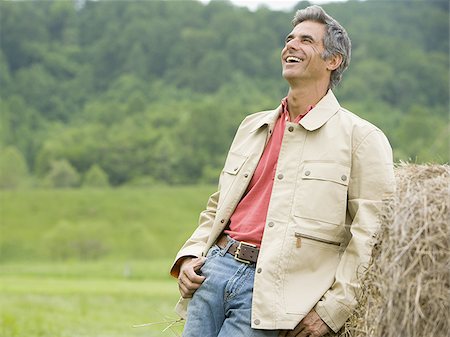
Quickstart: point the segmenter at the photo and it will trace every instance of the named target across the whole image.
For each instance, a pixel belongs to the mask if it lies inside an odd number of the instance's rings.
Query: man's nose
[[[300,46],[298,39],[294,38],[290,40],[286,43],[286,47],[287,49],[291,49],[298,50],[299,48],[299,44]]]

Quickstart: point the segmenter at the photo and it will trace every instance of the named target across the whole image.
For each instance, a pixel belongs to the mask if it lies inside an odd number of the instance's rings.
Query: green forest
[[[0,1],[0,112],[0,188],[32,187],[133,186],[215,183],[234,133],[243,117],[251,113],[276,107],[287,92],[287,84],[281,77],[280,53],[295,10],[310,5],[304,0],[288,12],[271,10],[263,6],[253,12],[225,1],[212,0],[208,5],[195,1]],[[368,0],[323,5],[348,31],[353,44],[351,65],[335,93],[343,106],[380,127],[387,135],[393,147],[396,161],[445,163],[449,161],[449,1],[384,1]]]

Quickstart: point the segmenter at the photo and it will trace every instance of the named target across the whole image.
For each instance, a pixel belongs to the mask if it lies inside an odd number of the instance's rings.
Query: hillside
[[[261,8],[254,12],[220,1],[211,1],[208,5],[188,0],[184,1],[93,1],[84,2],[58,1],[0,1],[1,48],[0,53],[0,93],[1,103],[0,144],[3,149],[0,182],[1,187],[14,187],[26,180],[28,185],[58,186],[58,174],[69,174],[71,180],[61,185],[78,186],[88,181],[117,185],[127,184],[140,185],[169,184],[214,183],[234,133],[243,116],[256,111],[276,107],[287,91],[287,85],[281,77],[279,55],[294,12],[279,12]],[[324,5],[325,9],[347,28],[353,44],[352,63],[336,93],[343,106],[382,128],[392,143],[396,160],[410,160],[418,162],[449,162],[449,124],[448,117],[449,95],[449,10],[447,1],[404,1],[392,2],[369,0]],[[297,8],[307,6],[308,2],[300,2]]]

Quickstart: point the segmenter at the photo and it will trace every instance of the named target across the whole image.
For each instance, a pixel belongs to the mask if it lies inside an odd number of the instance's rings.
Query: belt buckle
[[[234,255],[234,259],[238,261],[244,263],[249,264],[252,262],[247,260],[242,259],[239,257],[242,246],[245,246],[253,248],[257,248],[257,246],[243,241],[240,241],[237,248],[235,253]]]

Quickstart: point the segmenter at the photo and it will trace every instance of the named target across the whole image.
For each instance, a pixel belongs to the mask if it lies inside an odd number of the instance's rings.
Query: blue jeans
[[[205,264],[201,267],[201,272],[205,277],[204,282],[194,294],[188,307],[186,324],[184,328],[183,337],[278,337],[278,330],[260,330],[251,328],[251,307],[255,268],[255,264],[247,264],[236,261],[232,255],[225,253],[234,241],[229,241],[227,247],[222,249],[216,245],[209,250]]]

